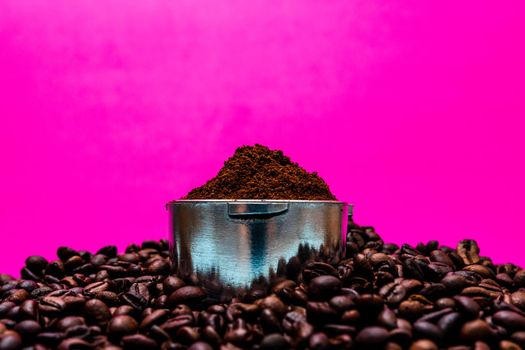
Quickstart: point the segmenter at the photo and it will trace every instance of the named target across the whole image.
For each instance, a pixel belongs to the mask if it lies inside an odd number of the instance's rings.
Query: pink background
[[[36,1],[4,0],[0,2],[0,232],[1,238],[0,271],[17,275],[26,255],[39,254],[52,258],[59,244],[93,250],[110,243],[123,248],[128,243],[167,236],[167,217],[163,203],[181,196],[214,175],[238,145],[259,143],[282,149],[309,170],[318,170],[340,199],[354,202],[357,222],[374,225],[387,241],[416,243],[434,238],[451,245],[468,236],[478,240],[484,254],[493,256],[495,261],[525,264],[523,206],[525,170],[524,101],[525,61],[523,1],[319,0],[249,0],[199,1],[85,0]]]

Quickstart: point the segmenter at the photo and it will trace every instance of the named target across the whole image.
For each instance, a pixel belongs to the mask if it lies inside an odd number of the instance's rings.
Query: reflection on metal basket
[[[275,270],[280,259],[287,261],[298,253],[299,246],[317,249],[341,250],[344,246],[349,205],[343,202],[332,201],[283,200],[179,200],[167,204],[170,216],[171,239],[173,259],[177,273],[183,277],[196,276],[201,280],[214,281],[221,285],[237,288],[247,286],[255,279],[268,277]]]

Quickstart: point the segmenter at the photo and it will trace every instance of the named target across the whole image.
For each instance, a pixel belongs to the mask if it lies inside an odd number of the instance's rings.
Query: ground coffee
[[[323,200],[336,200],[335,196],[331,193],[327,184],[315,172],[310,173],[291,160],[279,150],[271,150],[267,147],[257,144],[256,145],[239,147],[231,158],[226,161],[217,176],[208,181],[205,185],[194,189],[187,194],[183,199],[258,199]]]

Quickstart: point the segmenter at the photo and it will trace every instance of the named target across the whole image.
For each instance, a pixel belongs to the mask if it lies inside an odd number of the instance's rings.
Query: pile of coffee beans
[[[435,240],[418,246],[385,244],[373,228],[350,223],[345,254],[327,253],[321,249],[314,255],[301,251],[288,261],[281,263],[270,281],[256,284],[230,300],[212,298],[195,276],[183,280],[173,274],[167,241],[147,241],[140,245],[131,245],[120,255],[112,245],[93,253],[62,247],[57,250],[58,260],[50,261],[38,256],[28,257],[19,280],[0,274],[0,349],[189,349],[193,350],[218,349],[371,349],[450,350],[525,349],[525,270],[511,264],[496,265],[489,258],[480,256],[476,241],[464,240],[454,249],[439,245]]]

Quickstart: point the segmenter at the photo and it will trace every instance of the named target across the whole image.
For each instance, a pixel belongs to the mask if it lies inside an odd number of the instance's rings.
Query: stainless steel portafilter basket
[[[334,201],[286,200],[178,200],[167,203],[170,220],[171,246],[176,272],[185,279],[193,275],[202,280],[213,280],[232,287],[246,287],[255,279],[269,276],[270,269],[276,270],[280,258],[287,260],[297,254],[299,246],[337,250],[345,248],[346,233],[349,207],[347,203]]]

